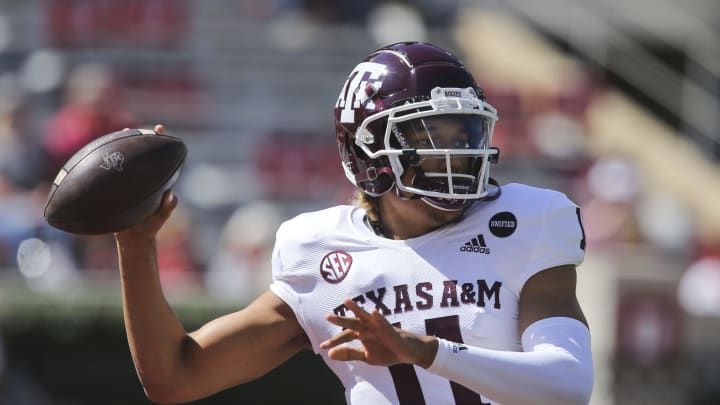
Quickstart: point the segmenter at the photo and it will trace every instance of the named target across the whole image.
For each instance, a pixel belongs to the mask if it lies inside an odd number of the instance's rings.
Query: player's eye
[[[418,142],[418,146],[424,148],[428,148],[433,146],[429,139],[425,138],[424,139],[420,139]]]
[[[452,141],[450,145],[448,145],[452,148],[459,149],[466,149],[470,146],[465,137],[461,138],[458,138]]]

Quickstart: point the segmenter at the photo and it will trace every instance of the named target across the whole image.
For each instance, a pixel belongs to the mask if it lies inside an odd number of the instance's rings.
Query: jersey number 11
[[[407,364],[397,364],[389,367],[399,400],[400,405],[425,405],[425,400],[413,365]],[[434,318],[425,320],[426,329],[426,333],[434,336],[458,343],[463,343],[460,329],[459,318],[456,314],[452,316]],[[457,383],[450,381],[451,388],[456,405],[489,405],[489,403],[483,401],[480,395]],[[393,326],[402,327],[398,322]]]

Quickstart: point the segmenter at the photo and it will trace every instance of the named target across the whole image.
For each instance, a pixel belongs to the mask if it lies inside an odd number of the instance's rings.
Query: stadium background
[[[352,190],[342,175],[333,138],[332,107],[347,73],[369,51],[395,40],[426,40],[455,51],[468,65],[500,114],[494,141],[503,151],[493,176],[503,183],[515,181],[561,189],[582,206],[588,241],[588,257],[579,270],[579,294],[592,328],[597,378],[592,404],[720,404],[720,153],[720,4],[713,0],[611,0],[397,1],[247,0],[231,1],[145,0],[0,0],[0,404],[145,404],[129,355],[122,322],[113,238],[79,238],[53,231],[42,222],[41,207],[59,162],[84,141],[124,125],[148,127],[159,121],[189,144],[188,162],[176,190],[181,204],[158,240],[164,287],[174,308],[190,329],[214,316],[243,306],[270,278],[267,257],[278,222],[297,213],[348,201]],[[312,354],[302,354],[260,380],[195,403],[343,403],[338,383]]]

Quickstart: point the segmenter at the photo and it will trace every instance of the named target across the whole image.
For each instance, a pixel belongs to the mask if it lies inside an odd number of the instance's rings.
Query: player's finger
[[[163,124],[156,124],[154,127],[154,131],[161,134],[165,132],[165,128]]]
[[[124,239],[128,239],[122,234],[132,235],[129,237],[135,237],[139,234],[155,234],[169,218],[172,212],[177,205],[177,198],[171,190],[167,190],[163,195],[160,206],[155,212],[148,217],[144,219],[141,223],[126,231],[115,233],[116,237],[121,237]]]
[[[178,200],[172,190],[169,190],[164,193],[159,212],[164,215],[163,216],[169,215],[174,209],[177,206]]]
[[[379,324],[391,325],[389,321],[376,309],[374,309],[370,314],[370,318],[375,321],[381,323]]]
[[[364,322],[368,322],[370,320],[370,316],[368,312],[361,308],[356,302],[351,299],[345,299],[343,304],[355,314],[357,318]]]
[[[157,211],[145,220],[145,226],[154,232],[157,232],[169,218],[177,204],[177,199],[169,189],[163,196],[160,206]]]
[[[177,205],[177,199],[170,189],[164,193],[159,208],[149,217],[147,221],[151,221],[157,225],[153,225],[157,227],[166,221],[169,217],[174,209]]]
[[[341,346],[331,349],[328,353],[328,357],[334,360],[341,361],[365,361],[366,357],[366,352],[362,349],[351,347],[345,346]]]
[[[321,343],[320,346],[321,349],[330,349],[337,346],[357,339],[357,334],[354,330],[347,329]]]
[[[330,314],[325,318],[330,322],[345,329],[351,329],[357,331],[361,330],[365,328],[364,322],[357,318],[353,317],[346,317],[338,316],[334,314]]]

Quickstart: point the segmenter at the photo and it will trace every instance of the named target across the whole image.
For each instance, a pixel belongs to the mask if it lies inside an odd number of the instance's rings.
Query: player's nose
[[[467,171],[470,165],[470,159],[466,157],[454,157],[449,159],[450,161],[450,171],[454,173],[463,173]],[[440,165],[442,166],[439,168],[443,171],[447,171],[447,159],[443,159]]]

